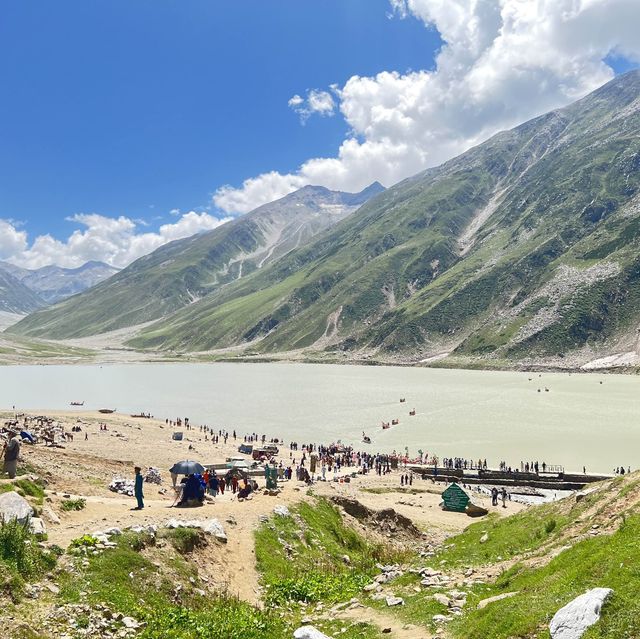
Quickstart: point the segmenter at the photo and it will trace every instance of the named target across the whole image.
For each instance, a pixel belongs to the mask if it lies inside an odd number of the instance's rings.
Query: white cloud
[[[19,252],[23,251],[27,245],[27,236],[26,232],[17,230],[14,224],[9,221],[0,219],[0,259],[6,259]]]
[[[640,0],[389,0],[399,17],[413,16],[439,32],[445,44],[437,56],[435,70],[404,73],[384,72],[372,77],[352,76],[342,88],[331,87],[350,132],[333,158],[313,158],[303,163],[295,173],[284,175],[272,172],[246,180],[240,188],[225,186],[214,194],[213,202],[225,212],[243,213],[278,196],[282,196],[306,183],[355,192],[375,180],[389,185],[430,166],[435,166],[502,130],[579,98],[613,77],[613,71],[603,60],[613,53],[640,62]],[[297,94],[288,102],[298,113],[322,112],[323,99],[313,100],[317,111],[311,111],[312,94],[333,96],[327,91],[309,91],[306,99]],[[431,60],[425,60],[425,67],[431,67]]]
[[[335,114],[336,104],[332,95],[328,91],[313,89],[308,91],[306,99],[297,94],[292,97],[288,102],[288,106],[294,110],[300,117],[302,123],[304,124],[311,115],[316,114],[323,116],[332,116]],[[332,90],[338,87],[332,86]]]
[[[111,218],[97,214],[77,214],[67,220],[80,224],[84,228],[75,230],[65,241],[61,241],[48,234],[36,237],[30,247],[26,232],[17,230],[11,222],[0,219],[0,256],[10,262],[26,268],[37,268],[51,264],[67,267],[77,267],[90,260],[103,261],[117,267],[123,267],[140,257],[171,241],[193,235],[200,232],[213,229],[229,220],[230,218],[220,219],[205,212],[199,213],[191,211],[181,215],[177,222],[161,225],[157,232],[138,232],[139,223],[126,217]]]

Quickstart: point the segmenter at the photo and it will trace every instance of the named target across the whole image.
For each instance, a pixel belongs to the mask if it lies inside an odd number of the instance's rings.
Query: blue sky
[[[97,212],[108,216],[125,215],[154,222],[155,215],[167,220],[172,208],[189,209],[207,205],[212,191],[224,184],[237,184],[247,177],[269,170],[292,171],[308,157],[335,153],[348,126],[337,118],[314,118],[303,127],[286,102],[309,87],[343,84],[350,76],[423,67],[440,44],[439,35],[416,20],[388,20],[388,0],[325,0],[305,3],[298,0],[100,1],[31,2],[4,0],[0,32],[1,75],[4,98],[0,103],[1,140],[0,155],[0,217],[24,221],[31,234],[50,232],[62,238],[75,224],[64,219],[71,214]]]
[[[500,130],[578,98],[640,61],[640,3],[635,0],[596,0],[578,11],[570,0],[542,3],[531,0],[489,0],[474,4],[458,0],[247,0],[3,0],[0,19],[0,257],[31,268],[53,262],[70,267],[97,258],[121,267],[166,241],[205,229],[310,182],[353,192],[378,179],[387,185],[449,158]],[[320,113],[308,99],[311,90],[324,99],[327,109]],[[298,110],[287,103],[298,95]]]

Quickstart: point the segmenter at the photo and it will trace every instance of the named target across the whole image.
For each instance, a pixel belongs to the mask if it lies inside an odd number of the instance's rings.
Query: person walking
[[[135,470],[135,474],[134,495],[137,501],[137,506],[134,510],[141,510],[144,508],[143,495],[143,477],[141,473],[141,468],[136,466],[134,470]]]
[[[505,488],[503,487],[501,491],[502,507],[506,509],[507,492]]]
[[[8,474],[10,479],[15,479],[17,472],[17,467],[21,445],[21,441],[16,430],[11,428],[8,433],[9,438],[3,447],[4,461],[3,471]]]
[[[498,504],[498,491],[496,487],[494,486],[491,490],[492,506],[497,506]]]

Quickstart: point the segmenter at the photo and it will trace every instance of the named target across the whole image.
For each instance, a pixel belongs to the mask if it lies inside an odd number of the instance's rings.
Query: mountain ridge
[[[257,275],[252,291],[249,280],[144,330],[131,346],[192,351],[249,343],[258,354],[297,349],[363,350],[380,357],[411,356],[414,361],[444,352],[475,357],[527,358],[529,348],[536,357],[563,357],[566,351],[611,338],[634,319],[620,304],[589,329],[592,308],[583,308],[569,320],[572,290],[578,288],[585,297],[608,294],[601,281],[636,283],[632,241],[637,236],[636,197],[640,152],[638,148],[640,71],[617,78],[576,103],[500,133],[451,161],[399,183],[363,206],[357,213],[274,267],[271,296],[265,272]],[[581,247],[592,242],[592,251],[610,234],[613,244],[598,255],[601,262],[615,249],[623,260],[619,266],[590,271],[589,255],[578,255]],[[543,295],[546,282],[570,271],[572,279],[548,298]],[[233,314],[240,307],[247,322]],[[471,225],[490,209],[475,229]],[[636,309],[635,286],[630,291]],[[597,355],[601,343],[590,349]],[[308,277],[299,274],[307,266]]]
[[[349,194],[309,185],[273,202],[264,205],[211,231],[171,242],[140,258],[114,276],[83,294],[27,318],[10,330],[59,339],[79,337],[106,332],[151,321],[194,303],[209,293],[268,265],[357,209],[361,199],[366,199],[385,187],[374,183],[358,194]],[[104,308],[118,309],[111,313]]]

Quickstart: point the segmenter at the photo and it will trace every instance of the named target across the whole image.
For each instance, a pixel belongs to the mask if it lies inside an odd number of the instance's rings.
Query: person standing
[[[506,509],[507,492],[505,488],[503,487],[501,491],[502,507]]]
[[[21,445],[21,441],[18,436],[18,432],[14,429],[10,429],[8,434],[9,438],[3,447],[4,461],[3,471],[8,474],[10,479],[15,479],[17,472],[17,466]]]
[[[497,506],[498,504],[498,491],[496,487],[494,485],[491,490],[492,506]]]
[[[137,501],[137,505],[136,510],[141,510],[144,508],[143,495],[143,477],[141,473],[141,468],[136,466],[134,470],[135,470],[135,476],[134,495]]]

